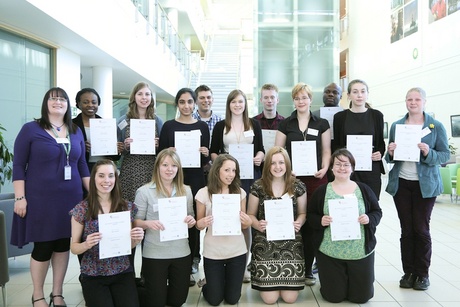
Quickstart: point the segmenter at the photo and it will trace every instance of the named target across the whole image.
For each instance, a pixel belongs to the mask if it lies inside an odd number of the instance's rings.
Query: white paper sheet
[[[240,194],[212,194],[212,217],[213,215],[212,234],[215,236],[222,236],[239,235],[242,233],[241,228],[240,216],[241,204]]]
[[[417,144],[421,142],[422,130],[422,125],[409,125],[397,124],[395,128],[395,140],[396,148],[393,156],[393,160],[402,161],[419,162],[420,158],[420,150],[417,145]]]
[[[185,168],[197,168],[201,167],[201,154],[199,150],[201,142],[201,130],[194,130],[192,131],[175,131],[175,142],[174,146],[176,149],[176,153],[179,155],[182,167]]]
[[[313,176],[317,171],[316,141],[291,141],[292,165],[292,169],[296,176]]]
[[[238,161],[240,169],[240,179],[254,179],[254,166],[253,162],[254,146],[253,144],[229,144],[229,154],[231,155]]]
[[[265,219],[267,222],[266,232],[267,240],[273,241],[278,240],[291,240],[295,239],[294,219],[293,210],[293,204],[291,198],[284,198],[286,199],[270,200],[264,200],[265,214]]]
[[[102,238],[99,242],[99,258],[102,259],[127,255],[131,255],[131,237],[130,233],[131,229],[131,224],[130,211],[124,211],[120,212],[103,214],[98,215],[99,232],[102,234]]]
[[[275,144],[275,138],[277,130],[263,129],[262,128],[263,144],[265,152],[266,154]]]
[[[373,135],[347,135],[347,148],[352,154],[355,159],[355,171],[372,171],[372,152],[373,144],[372,146],[373,139]]]
[[[160,241],[162,242],[183,239],[188,237],[188,225],[184,221],[187,215],[187,201],[185,196],[179,196],[181,197],[163,198],[158,199],[158,206],[159,220],[163,225],[165,229],[160,232]]]
[[[118,154],[117,147],[117,137],[116,120],[112,118],[113,119],[103,119],[95,118],[95,119],[89,119],[90,125],[91,155],[92,156],[99,156],[116,155]]]
[[[320,110],[320,117],[327,120],[329,124],[330,128],[331,136],[331,140],[335,139],[334,138],[333,127],[333,118],[335,114],[343,110],[343,108],[338,106],[339,107],[321,107]]]
[[[333,221],[330,225],[332,241],[351,240],[356,240],[361,238],[360,225],[358,221],[359,215],[358,202],[356,197],[346,197],[348,198],[340,199],[328,200],[329,210],[329,215],[332,217]]]
[[[130,145],[130,153],[132,154],[151,155],[155,155],[155,120],[147,119],[130,119],[130,137],[134,140]]]

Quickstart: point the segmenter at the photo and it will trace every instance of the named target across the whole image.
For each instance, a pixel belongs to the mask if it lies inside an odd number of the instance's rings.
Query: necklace
[[[64,123],[59,126],[55,125],[56,124],[51,123],[52,126],[56,128],[57,131],[61,131],[61,129],[64,125],[66,123]]]

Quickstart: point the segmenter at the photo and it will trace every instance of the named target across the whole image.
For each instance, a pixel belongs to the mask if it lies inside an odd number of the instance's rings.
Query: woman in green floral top
[[[337,303],[345,300],[360,304],[366,302],[374,296],[374,252],[376,244],[375,232],[382,216],[382,212],[375,194],[366,184],[352,181],[350,177],[355,168],[355,159],[347,149],[338,149],[331,157],[331,163],[330,167],[334,176],[333,181],[320,187],[315,191],[307,208],[307,222],[315,229],[314,242],[321,286],[320,292],[324,299],[330,302]],[[356,213],[355,228],[351,230],[348,236],[343,235],[350,229],[341,228],[337,233],[335,228],[340,226],[339,221],[345,214],[349,214],[353,209]],[[353,220],[348,219],[343,221],[352,225]],[[337,224],[334,225],[334,218]],[[341,214],[337,214],[340,209]]]

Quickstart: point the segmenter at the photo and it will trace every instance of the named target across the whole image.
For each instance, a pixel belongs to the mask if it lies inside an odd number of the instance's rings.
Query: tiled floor
[[[384,215],[377,231],[376,268],[375,297],[362,306],[409,307],[440,307],[455,307],[460,306],[460,204],[451,204],[449,196],[440,196],[435,206],[431,223],[433,243],[433,254],[430,275],[431,287],[426,291],[417,291],[410,289],[400,289],[398,282],[402,274],[400,262],[399,239],[399,223],[392,199],[387,193],[383,192],[381,202]],[[29,272],[29,256],[24,256],[9,260],[10,274],[10,280],[7,284],[8,306],[30,306],[30,296],[32,292],[31,279]],[[71,256],[69,267],[64,286],[64,296],[69,307],[76,306],[84,306],[83,300],[78,279],[79,271],[77,257]],[[339,304],[332,304],[324,301],[319,293],[320,284],[310,287],[306,287],[301,293],[295,306],[359,306],[346,302]],[[242,296],[239,303],[240,306],[260,306],[264,305],[257,291],[252,290],[249,284],[244,284]],[[186,306],[209,306],[203,298],[198,287],[194,286],[190,290]],[[48,294],[51,290],[51,277],[48,273],[44,292]],[[197,280],[203,276],[203,271],[201,266],[200,271],[195,276]],[[136,259],[136,266],[140,264],[140,258]],[[278,306],[287,306],[282,302],[278,302]]]

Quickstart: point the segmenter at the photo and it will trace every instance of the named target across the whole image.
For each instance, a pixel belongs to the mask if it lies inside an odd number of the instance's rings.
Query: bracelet
[[[15,201],[19,201],[26,198],[24,197],[26,196],[23,196],[15,198]]]

